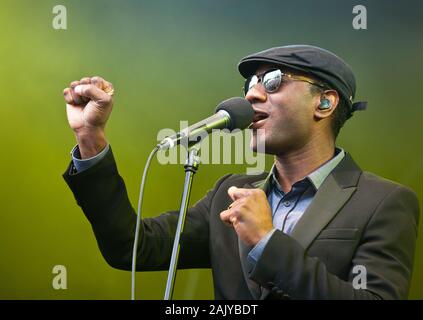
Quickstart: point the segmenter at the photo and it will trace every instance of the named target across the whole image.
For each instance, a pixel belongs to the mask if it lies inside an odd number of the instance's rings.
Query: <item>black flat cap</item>
[[[315,46],[307,45],[291,45],[287,46],[275,47],[243,57],[238,65],[238,70],[245,79],[254,74],[260,65],[267,63],[303,72],[319,80],[331,88],[337,91],[344,100],[350,107],[350,117],[355,110],[365,110],[368,102],[357,102],[353,103],[356,91],[356,84],[355,77],[350,66],[338,56],[327,50]]]

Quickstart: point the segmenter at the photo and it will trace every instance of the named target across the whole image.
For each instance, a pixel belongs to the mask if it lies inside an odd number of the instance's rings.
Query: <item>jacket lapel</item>
[[[327,177],[316,193],[313,200],[297,223],[292,232],[291,237],[298,241],[306,251],[318,235],[329,223],[336,215],[356,190],[358,181],[362,171],[355,163],[348,153],[334,170]]]
[[[317,192],[313,200],[300,219],[291,233],[291,237],[298,241],[304,249],[307,249],[313,241],[324,228],[335,216],[352,195],[356,189],[356,187],[343,188],[338,184],[333,175],[329,175]]]

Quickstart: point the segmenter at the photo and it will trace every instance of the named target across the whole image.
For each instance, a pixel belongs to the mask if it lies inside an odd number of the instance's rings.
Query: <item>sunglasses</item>
[[[309,83],[320,87],[325,89],[329,89],[323,84],[315,81],[303,76],[287,74],[278,69],[271,69],[259,75],[253,75],[246,79],[244,86],[244,94],[246,95],[249,90],[255,85],[260,82],[262,83],[264,88],[267,93],[272,93],[278,91],[283,81],[291,80],[294,81],[304,81]]]

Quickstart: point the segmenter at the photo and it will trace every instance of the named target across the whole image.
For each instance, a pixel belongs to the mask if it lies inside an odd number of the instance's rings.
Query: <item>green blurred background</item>
[[[423,201],[422,138],[421,122],[423,110],[420,102],[423,82],[422,51],[423,14],[421,1],[403,1],[266,1],[183,0],[177,1],[56,1],[2,0],[0,6],[0,120],[1,153],[0,162],[0,299],[128,299],[130,295],[130,273],[113,269],[102,259],[90,227],[61,176],[70,160],[69,153],[75,142],[67,123],[62,91],[70,81],[89,75],[100,75],[114,83],[116,90],[115,107],[107,129],[121,175],[125,179],[131,201],[136,204],[143,166],[161,128],[179,128],[179,119],[193,122],[211,114],[216,104],[229,97],[241,95],[242,79],[235,68],[239,59],[247,54],[273,46],[304,43],[318,45],[333,51],[348,61],[355,71],[358,86],[357,98],[369,100],[369,110],[355,115],[342,130],[338,144],[348,150],[364,169],[412,187]],[[145,216],[153,216],[165,210],[178,208],[184,173],[179,165],[159,165],[156,161],[151,169],[146,191]],[[176,299],[213,299],[210,270],[179,271],[175,291]],[[191,202],[200,199],[219,177],[228,172],[246,172],[243,165],[202,165],[195,179]],[[138,297],[144,299],[163,299],[167,272],[138,273]],[[423,299],[423,238],[419,237],[410,298]],[[366,5],[368,17],[368,30],[354,30],[352,9],[355,4]],[[52,286],[54,265],[65,265],[68,273],[67,290],[54,290]],[[52,8],[59,3],[67,8],[67,30],[54,30]]]

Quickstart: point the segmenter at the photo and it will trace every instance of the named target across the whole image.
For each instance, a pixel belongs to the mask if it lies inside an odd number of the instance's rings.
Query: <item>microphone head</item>
[[[222,110],[226,111],[230,116],[230,125],[227,127],[229,130],[240,129],[242,130],[246,128],[253,122],[254,112],[251,103],[247,100],[243,98],[239,97],[234,97],[226,100],[220,103],[216,108],[215,112]]]

